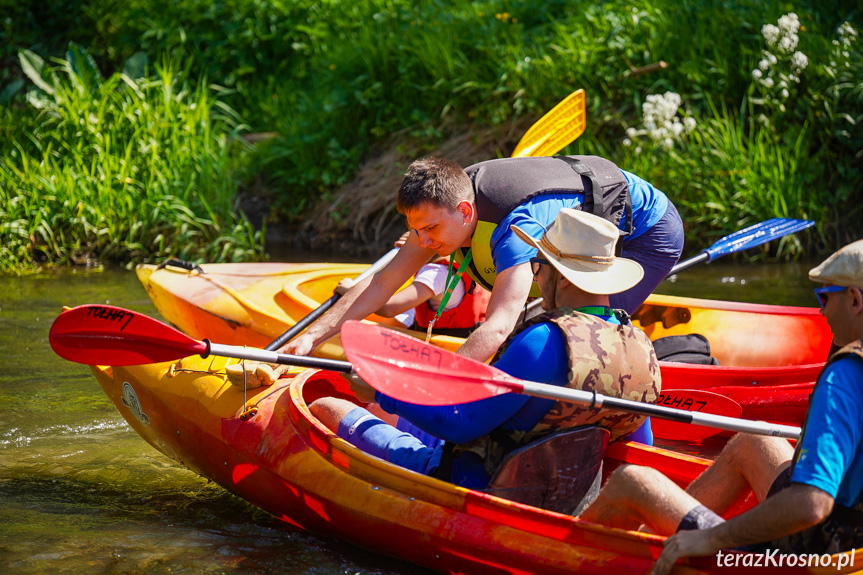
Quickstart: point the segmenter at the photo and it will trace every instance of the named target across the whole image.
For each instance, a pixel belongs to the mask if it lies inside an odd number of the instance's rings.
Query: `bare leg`
[[[776,477],[789,465],[794,451],[786,440],[779,438],[739,433],[726,446],[712,465],[689,485],[686,491],[703,505],[722,516],[751,489],[759,502],[764,500]]]
[[[635,530],[642,524],[647,525],[653,533],[668,535],[675,533],[680,522],[691,509],[700,503],[684,491],[662,473],[651,468],[633,465],[623,465],[614,472],[603,487],[597,499],[580,515],[581,519],[612,527]]]
[[[332,397],[323,397],[314,401],[309,407],[313,415],[327,427],[334,432],[336,432],[341,421],[348,413],[358,406],[351,402],[344,399]]]

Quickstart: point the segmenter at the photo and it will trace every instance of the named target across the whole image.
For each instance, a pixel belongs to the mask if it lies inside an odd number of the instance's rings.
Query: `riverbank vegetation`
[[[267,225],[283,227],[306,218],[316,204],[330,200],[375,153],[398,145],[408,158],[431,152],[453,135],[481,127],[499,134],[498,154],[508,155],[524,128],[577,87],[588,94],[588,130],[565,152],[602,154],[670,194],[687,222],[687,243],[694,249],[743,226],[775,216],[815,219],[818,231],[774,245],[772,255],[793,256],[804,250],[830,250],[858,234],[863,180],[863,73],[855,3],[838,1],[766,3],[758,1],[686,0],[582,3],[559,0],[406,1],[149,0],[108,1],[62,0],[51,5],[0,0],[4,8],[0,32],[0,271],[17,270],[35,263],[136,262],[176,255],[193,260],[232,261],[264,258],[262,222],[250,222],[238,209],[238,196],[261,195],[272,204]]]

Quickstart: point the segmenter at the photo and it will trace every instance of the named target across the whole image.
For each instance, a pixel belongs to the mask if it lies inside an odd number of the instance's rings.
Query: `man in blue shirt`
[[[658,363],[649,338],[610,308],[608,295],[635,285],[644,275],[638,263],[613,255],[618,235],[615,225],[589,213],[563,208],[555,222],[539,241],[515,227],[516,236],[536,247],[539,256],[531,262],[533,275],[542,292],[545,314],[535,318],[509,339],[495,366],[517,377],[561,386],[594,389],[602,394],[654,402],[660,390]],[[345,440],[382,459],[427,475],[441,468],[448,469],[446,478],[467,488],[485,488],[504,453],[555,432],[595,424],[610,430],[612,441],[629,436],[645,421],[643,416],[577,406],[570,403],[516,394],[508,394],[457,406],[430,407],[410,404],[387,397],[360,382],[353,385],[359,399],[378,403],[384,411],[398,415],[426,433],[457,446],[451,459],[442,465],[443,446],[425,444],[409,433],[401,432],[350,401],[337,398],[321,398],[310,405],[313,414]],[[501,449],[489,445],[499,441]]]
[[[666,574],[680,557],[717,555],[723,549],[801,554],[843,553],[863,547],[863,239],[842,248],[808,274],[811,280],[825,284],[815,290],[839,351],[833,354],[815,385],[802,436],[795,451],[785,439],[739,434],[731,440],[712,466],[684,491],[658,471],[638,466],[622,466],[610,478],[597,499],[580,517],[606,525],[633,529],[643,524],[657,534],[670,535],[653,573]],[[760,503],[752,509],[727,521],[721,519],[750,488]]]
[[[433,256],[453,256],[474,280],[491,292],[485,321],[466,341],[457,353],[483,362],[492,357],[516,325],[529,294],[539,295],[532,287],[529,261],[537,249],[520,241],[511,229],[513,224],[538,240],[564,207],[600,216],[616,226],[620,237],[617,255],[639,262],[644,272],[641,281],[611,296],[610,305],[633,314],[677,262],[683,246],[683,226],[677,211],[664,193],[638,177],[623,171],[610,161],[594,156],[500,158],[464,168],[444,158],[427,158],[411,163],[399,192],[396,206],[406,217],[412,233],[393,260],[384,269],[350,289],[327,313],[280,351],[304,356],[325,340],[337,334],[343,321],[365,318],[379,308]]]

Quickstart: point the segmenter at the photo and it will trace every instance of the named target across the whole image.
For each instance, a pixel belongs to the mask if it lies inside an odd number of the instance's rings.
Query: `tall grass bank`
[[[169,255],[212,261],[264,258],[262,238],[235,208],[238,193],[264,193],[273,205],[266,219],[272,227],[302,220],[316,204],[330,200],[377,151],[403,146],[408,157],[429,153],[455,134],[480,127],[499,134],[499,155],[507,156],[525,127],[577,87],[588,93],[588,131],[563,152],[601,154],[656,184],[676,202],[687,224],[687,245],[696,248],[739,228],[774,216],[816,219],[817,230],[770,247],[770,256],[794,257],[806,251],[830,251],[859,235],[863,201],[863,62],[858,35],[863,19],[858,3],[838,0],[773,2],[757,0],[611,0],[601,3],[554,0],[359,0],[351,3],[332,0],[130,0],[123,2],[63,0],[47,4],[0,1],[0,270],[20,269],[38,263],[157,260]],[[251,149],[239,135],[266,132],[270,138]]]

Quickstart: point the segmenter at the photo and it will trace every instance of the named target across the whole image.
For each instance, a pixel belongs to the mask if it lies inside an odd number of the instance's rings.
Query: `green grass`
[[[234,136],[242,127],[231,110],[220,102],[205,81],[186,82],[177,66],[169,61],[155,66],[153,78],[134,78],[119,72],[104,80],[83,51],[73,46],[57,67],[51,69],[30,52],[21,57],[44,90],[28,95],[38,114],[20,115],[11,108],[4,108],[0,168],[0,271],[11,271],[30,262],[62,264],[108,262],[133,263],[174,255],[182,258],[237,261],[262,257],[261,237],[232,210],[236,187],[232,174],[245,153]]]
[[[781,245],[778,255],[796,255],[804,248],[831,251],[856,227],[863,185],[860,151],[863,146],[863,69],[858,42],[845,50],[833,44],[843,20],[862,28],[856,4],[841,1],[768,3],[757,0],[609,0],[598,4],[555,0],[427,0],[293,1],[247,0],[138,0],[92,3],[64,0],[67,17],[26,4],[9,5],[9,20],[1,33],[0,106],[5,105],[0,171],[6,198],[15,198],[5,187],[59,198],[42,217],[48,228],[38,228],[24,211],[0,207],[5,250],[16,263],[25,257],[74,262],[76,250],[120,261],[135,261],[181,250],[200,258],[260,258],[262,248],[245,223],[231,216],[231,202],[240,188],[263,184],[276,202],[276,218],[296,219],[351,178],[363,160],[392,141],[409,141],[419,154],[472,123],[507,131],[514,120],[538,117],[577,87],[588,93],[588,131],[567,151],[600,153],[666,190],[687,218],[689,239],[696,245],[753,221],[779,216],[815,218],[821,232]],[[784,100],[751,76],[766,48],[761,27],[792,11],[800,16],[799,46],[811,62]],[[641,126],[641,106],[649,94],[680,93],[686,110],[699,121],[696,129],[670,151],[645,141],[631,147],[622,146],[626,128]],[[83,44],[93,60],[80,56],[76,74],[64,73],[63,90],[78,95],[46,98],[63,111],[38,106],[45,96],[11,56],[21,48],[32,48],[43,57],[65,55],[69,39]],[[99,214],[107,210],[103,195],[148,211],[146,233],[87,212],[91,203]],[[119,75],[128,61],[141,63],[143,55],[150,62],[168,62],[130,85]],[[276,132],[276,138],[247,151],[233,137],[245,124],[251,132]],[[81,75],[97,65],[110,73],[100,85]],[[663,61],[667,68],[635,76],[630,71]],[[146,117],[114,112],[125,105]],[[83,218],[88,222],[62,225],[63,218]],[[167,117],[172,129],[158,130]]]

